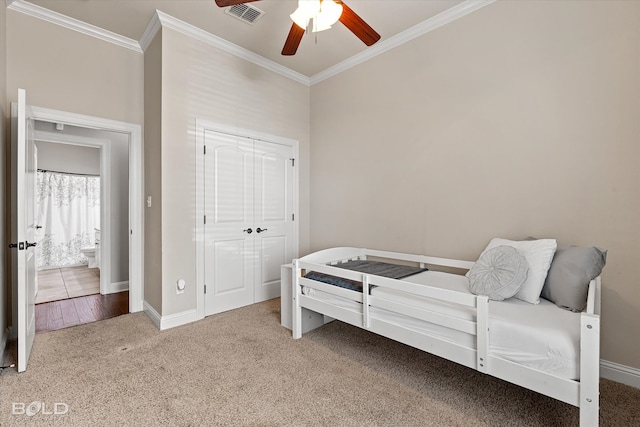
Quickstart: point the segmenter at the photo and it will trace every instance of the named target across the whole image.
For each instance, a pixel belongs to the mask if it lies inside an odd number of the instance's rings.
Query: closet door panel
[[[205,178],[205,213],[206,213],[204,254],[205,262],[205,315],[214,314],[254,303],[255,263],[253,224],[254,199],[253,150],[253,140],[207,131],[204,136],[207,149],[204,162]]]
[[[254,171],[256,179],[255,190],[255,226],[263,231],[256,234],[259,262],[259,266],[255,280],[255,302],[261,301],[279,296],[280,292],[280,265],[292,262],[293,220],[293,166],[291,160],[293,156],[293,151],[291,147],[277,144],[255,141],[255,167]]]

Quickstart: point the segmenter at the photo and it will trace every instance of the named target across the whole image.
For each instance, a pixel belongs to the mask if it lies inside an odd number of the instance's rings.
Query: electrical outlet
[[[186,286],[186,283],[184,279],[179,279],[176,284],[176,292],[177,294],[181,294],[184,293],[184,290]]]

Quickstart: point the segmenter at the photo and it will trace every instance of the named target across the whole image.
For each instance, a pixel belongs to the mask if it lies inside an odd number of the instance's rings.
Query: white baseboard
[[[193,322],[198,320],[196,309],[188,310],[184,312],[172,314],[166,316],[162,316],[150,305],[144,300],[144,311],[152,321],[157,328],[161,330],[165,330]]]
[[[105,294],[109,294],[121,292],[130,290],[129,289],[129,282],[127,281],[122,281],[120,282],[110,283],[107,287]]]
[[[160,328],[161,322],[161,317],[159,313],[145,300],[144,302],[143,300],[143,310],[158,329],[162,329]]]
[[[600,364],[600,376],[603,378],[618,382],[640,389],[640,369],[627,366],[601,359]]]
[[[191,323],[198,320],[196,309],[192,309],[179,313],[171,314],[173,315],[162,316],[161,321],[160,329],[164,330],[172,328],[186,324]]]

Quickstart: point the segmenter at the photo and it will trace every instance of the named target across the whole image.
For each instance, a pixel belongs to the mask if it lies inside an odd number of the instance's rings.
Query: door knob
[[[259,233],[267,231],[266,227],[265,229],[262,229],[258,227],[256,230],[257,233]]]
[[[29,243],[27,240],[26,245],[27,248],[32,247],[36,247],[37,243],[33,242],[35,243]]]
[[[250,234],[254,231],[250,228],[243,230],[243,232],[247,232],[245,233]]]

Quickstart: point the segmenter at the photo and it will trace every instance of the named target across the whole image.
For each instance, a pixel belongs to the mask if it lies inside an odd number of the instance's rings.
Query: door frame
[[[91,116],[34,106],[31,106],[34,120],[56,123],[99,130],[123,133],[129,135],[129,313],[143,311],[144,270],[143,265],[143,231],[143,211],[142,206],[143,182],[142,126],[137,124]]]
[[[111,187],[110,183],[111,175],[111,149],[110,140],[97,138],[64,134],[35,130],[35,143],[44,142],[85,147],[96,148],[100,150],[100,227],[102,235],[100,244],[103,250],[101,251],[100,258],[101,266],[110,266],[104,271],[100,270],[100,293],[104,295],[113,291],[111,288],[111,220]]]
[[[195,238],[196,242],[196,281],[197,285],[196,300],[196,319],[203,319],[205,315],[205,301],[204,284],[205,269],[204,258],[205,254],[204,245],[204,199],[205,195],[204,182],[204,160],[205,131],[211,131],[231,135],[236,137],[247,138],[291,147],[293,151],[293,156],[296,161],[299,157],[299,142],[293,139],[223,124],[203,118],[196,118],[196,218],[202,218],[202,221],[196,220]],[[293,173],[293,207],[295,218],[293,228],[293,259],[297,258],[299,253],[299,168],[296,164]]]

